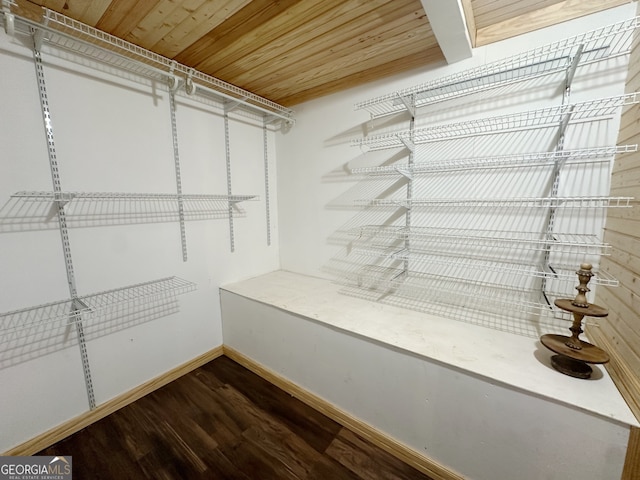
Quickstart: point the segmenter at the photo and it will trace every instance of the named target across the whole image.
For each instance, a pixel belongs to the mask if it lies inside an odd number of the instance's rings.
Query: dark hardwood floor
[[[228,479],[251,480],[287,479],[304,480],[404,479],[429,480],[427,476],[400,461],[264,380],[226,357],[220,357],[52,446],[42,451],[39,455],[73,455],[73,475],[76,480],[95,479]]]

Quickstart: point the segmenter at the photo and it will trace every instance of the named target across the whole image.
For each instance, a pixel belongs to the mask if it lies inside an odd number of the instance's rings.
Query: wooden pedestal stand
[[[602,364],[609,361],[609,356],[605,351],[594,345],[583,341],[578,338],[583,331],[581,327],[582,320],[585,316],[600,317],[606,317],[608,313],[607,309],[587,302],[586,294],[589,290],[587,285],[593,275],[591,271],[592,264],[580,264],[580,270],[576,271],[580,284],[576,289],[579,294],[573,299],[559,299],[554,302],[556,306],[573,314],[574,320],[570,329],[572,337],[552,334],[543,335],[540,339],[543,345],[557,354],[551,358],[552,366],[561,373],[571,376],[585,379],[590,378],[593,369],[587,364]]]

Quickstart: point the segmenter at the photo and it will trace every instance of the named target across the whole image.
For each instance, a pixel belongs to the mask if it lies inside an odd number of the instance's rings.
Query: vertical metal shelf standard
[[[64,207],[64,203],[56,202],[57,214],[62,244],[68,286],[71,299],[71,307],[70,316],[74,318],[87,394],[89,407],[92,411],[96,407],[96,403],[91,374],[81,313],[88,307],[78,298],[69,237]],[[51,115],[49,105],[45,79],[40,50],[41,44],[40,36],[36,30],[33,38],[34,42],[33,53],[38,84],[39,96],[47,141],[49,162],[52,176],[52,181],[54,194],[62,193],[59,173]]]

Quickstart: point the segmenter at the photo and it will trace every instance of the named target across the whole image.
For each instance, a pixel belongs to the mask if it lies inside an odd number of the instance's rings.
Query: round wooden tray
[[[605,363],[609,361],[609,356],[605,351],[598,347],[587,342],[579,340],[581,349],[575,349],[568,346],[567,343],[570,337],[556,334],[545,334],[539,338],[542,344],[554,352],[586,363],[599,364]]]

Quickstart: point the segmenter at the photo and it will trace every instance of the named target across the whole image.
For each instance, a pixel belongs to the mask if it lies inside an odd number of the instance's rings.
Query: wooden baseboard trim
[[[116,411],[201,366],[223,355],[223,347],[219,346],[199,356],[112,399],[98,406],[93,410],[84,413],[7,451],[2,455],[19,456],[32,455],[44,449]]]
[[[329,402],[301,387],[234,349],[227,346],[223,346],[224,355],[318,411],[359,435],[399,459],[436,480],[465,480],[462,476],[426,457],[386,434],[345,412]]]
[[[630,433],[629,440],[623,473],[621,479],[622,480],[636,480],[640,478],[640,429],[632,426]]]
[[[584,329],[590,340],[607,352],[612,360],[604,365],[622,396],[625,400],[637,419],[640,421],[640,379],[637,372],[634,372],[623,357],[619,353],[617,348],[612,343],[609,336],[600,328],[596,328],[588,326]]]

